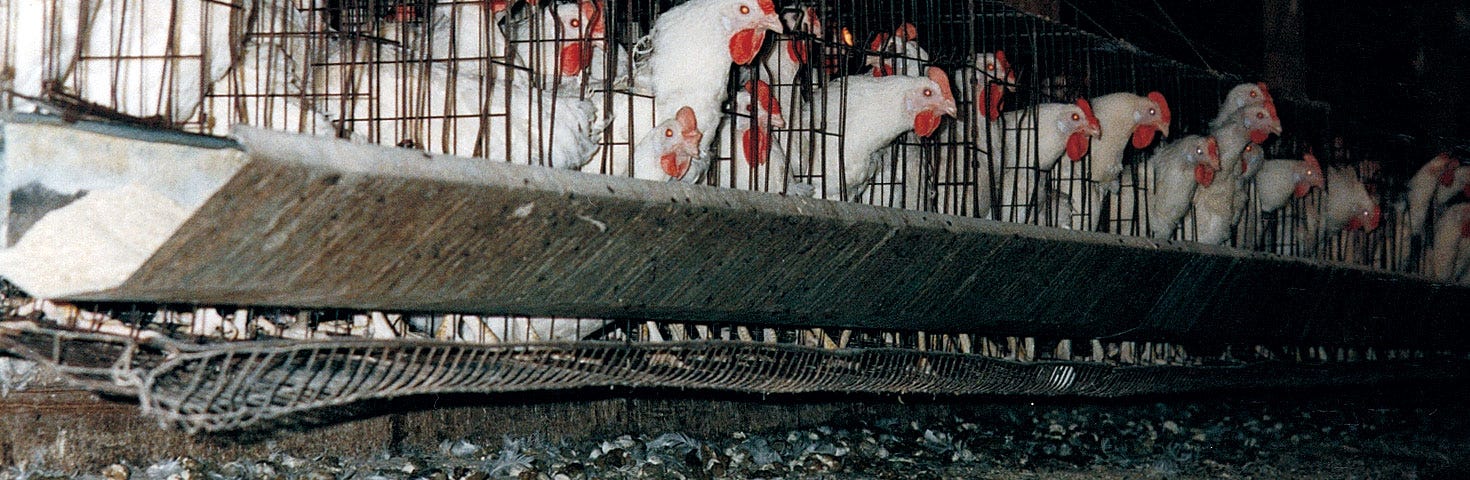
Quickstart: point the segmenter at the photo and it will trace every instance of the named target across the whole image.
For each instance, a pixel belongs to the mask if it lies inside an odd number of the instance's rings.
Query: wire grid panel
[[[648,60],[645,37],[673,10],[694,2],[639,1],[479,2],[456,0],[12,0],[0,29],[6,64],[17,69],[2,98],[5,108],[61,110],[219,135],[240,123],[458,155],[660,180],[670,176],[635,157],[635,146],[669,106],[633,73]],[[1117,193],[1105,193],[1093,168],[1096,150],[1078,158],[1042,158],[1043,107],[1120,92],[1161,92],[1172,109],[1171,138],[1123,151],[1121,163],[1132,172],[1167,141],[1203,132],[1227,91],[1244,79],[1191,67],[990,1],[858,1],[776,3],[782,27],[748,64],[694,73],[726,79],[716,92],[718,112],[697,125],[705,145],[681,179],[725,187],[848,200],[892,207],[1134,235],[1160,229],[1149,225],[1147,185],[1120,180]],[[1296,159],[1313,150],[1325,165],[1352,166],[1380,205],[1388,205],[1401,185],[1384,180],[1390,173],[1359,165],[1401,154],[1400,141],[1337,128],[1325,104],[1277,99],[1286,132],[1264,145],[1270,159]],[[1312,203],[1270,215],[1254,211],[1241,215],[1228,242],[1243,248],[1312,253],[1313,257],[1417,271],[1422,233],[1398,228],[1390,207],[1383,230],[1331,235],[1333,245],[1275,249],[1267,244],[1302,244],[1281,234],[1264,241],[1259,232],[1322,218]],[[871,152],[845,149],[870,131],[856,126],[872,122],[854,95],[876,74],[898,77],[925,76],[931,66],[940,68],[954,98],[955,114],[926,137],[909,130],[881,140]],[[1007,57],[1005,72],[987,69],[986,58]],[[1195,228],[1180,228],[1173,238],[1197,241]],[[985,116],[996,96],[995,119]]]
[[[1021,363],[969,355],[890,349],[834,350],[743,342],[696,342],[640,343],[582,342],[494,347],[422,342],[371,342],[355,341],[282,344],[235,344],[177,355],[145,374],[139,396],[147,413],[192,431],[217,431],[243,428],[294,413],[368,400],[427,394],[488,393],[604,387],[693,389],[763,394],[793,394],[819,392],[939,395],[977,395],[981,394],[1117,396],[1172,389],[1188,390],[1205,387],[1221,380],[1197,373],[1211,368],[1114,367],[1077,362]]]

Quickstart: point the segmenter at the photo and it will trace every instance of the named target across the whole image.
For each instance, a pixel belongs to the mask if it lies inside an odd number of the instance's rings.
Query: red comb
[[[776,14],[776,9],[773,0],[758,0],[759,6],[764,14]]]
[[[1165,124],[1171,123],[1171,112],[1167,101],[1163,95],[1156,91],[1154,91],[1147,94],[1147,97],[1159,106],[1160,117]]]
[[[684,106],[676,112],[676,120],[684,127],[686,131],[696,129],[698,129],[698,125],[697,118],[692,109],[688,106]]]
[[[1219,154],[1218,141],[1213,137],[1207,137],[1206,141],[1207,145],[1207,153],[1211,159],[1218,163]]]
[[[1005,52],[1002,50],[995,50],[994,55],[997,65],[1002,69],[1008,72],[1010,69],[1010,65],[1007,59]]]
[[[1311,169],[1320,171],[1321,169],[1320,163],[1313,153],[1309,152],[1304,154],[1303,159],[1308,168]]]
[[[1274,118],[1279,120],[1279,116],[1275,105],[1273,100],[1268,96],[1264,102],[1264,106],[1270,115]]]
[[[885,32],[879,32],[870,43],[869,50],[874,51],[880,51],[891,35]]]
[[[1085,99],[1079,97],[1074,103],[1081,109],[1082,109],[1090,126],[1095,129],[1100,129],[1100,122],[1094,114],[1089,102]]]
[[[771,93],[771,88],[767,82],[760,80],[745,83],[745,90],[753,96],[760,106],[761,110],[778,115],[782,112],[779,104]]]
[[[953,101],[955,97],[953,97],[949,80],[943,70],[937,67],[929,67],[927,71],[928,78],[940,86],[942,91],[943,97],[948,100]]]
[[[917,28],[911,23],[906,22],[896,29],[895,35],[900,38],[906,41],[916,41],[918,38],[918,33]]]
[[[1264,100],[1269,102],[1273,100],[1273,98],[1266,83],[1264,82],[1258,82],[1257,86],[1262,93]]]
[[[601,14],[603,5],[602,0],[583,0],[581,3],[581,16],[589,19],[591,24],[589,32],[595,35],[605,33],[605,28],[603,18]]]

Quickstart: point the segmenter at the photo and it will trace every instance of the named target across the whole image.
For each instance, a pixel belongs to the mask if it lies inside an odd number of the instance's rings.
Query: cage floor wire
[[[887,348],[833,349],[738,341],[632,342],[569,342],[480,345],[427,341],[382,341],[360,340],[293,342],[272,341],[193,344],[159,337],[143,340],[45,327],[32,322],[6,322],[0,332],[7,352],[49,365],[91,390],[138,397],[143,411],[164,424],[192,432],[237,430],[313,410],[371,400],[435,394],[496,394],[534,390],[563,390],[594,387],[720,391],[768,395],[819,393],[962,397],[978,395],[1082,396],[1108,397],[1238,389],[1368,384],[1390,378],[1396,380],[1451,378],[1462,373],[1465,359],[1431,357],[1386,364],[1294,365],[1282,362],[1256,362],[1217,366],[1122,366],[1070,361],[1019,362],[974,355]]]

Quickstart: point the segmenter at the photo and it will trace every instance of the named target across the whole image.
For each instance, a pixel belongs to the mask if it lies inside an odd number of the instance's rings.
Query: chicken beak
[[[1156,125],[1158,129],[1161,133],[1163,137],[1167,138],[1170,134],[1170,127],[1168,122],[1158,121]]]
[[[784,25],[779,16],[779,15],[773,13],[763,16],[760,21],[756,24],[755,28],[763,28],[775,33],[780,34],[785,33]]]
[[[782,115],[770,112],[761,112],[760,115],[766,116],[766,121],[771,128],[778,129],[783,129],[786,127],[786,123]]]

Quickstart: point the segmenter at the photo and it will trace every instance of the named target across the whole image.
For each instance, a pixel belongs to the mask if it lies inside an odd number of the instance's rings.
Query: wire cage
[[[991,1],[774,2],[725,0],[754,16],[750,29],[704,42],[672,41],[692,11],[710,18],[720,1],[319,0],[44,0],[7,3],[0,31],[8,74],[0,100],[7,109],[94,116],[221,136],[240,124],[493,160],[832,200],[1081,230],[1204,242],[1426,275],[1433,228],[1455,199],[1436,200],[1426,222],[1407,226],[1409,184],[1380,165],[1403,161],[1404,144],[1425,143],[1344,126],[1325,104],[1275,97],[1273,114],[1285,129],[1259,146],[1261,165],[1287,161],[1285,170],[1223,164],[1218,175],[1230,212],[1222,228],[1201,217],[1201,194],[1185,200],[1183,215],[1161,221],[1160,158],[1170,147],[1213,132],[1210,121],[1247,79],[1193,67]],[[1168,134],[1103,147],[1116,125],[1108,113],[1120,98],[1152,99],[1152,91],[1167,102]],[[1300,176],[1307,153],[1314,154],[1323,186],[1281,196],[1256,175]],[[927,110],[906,113],[904,101],[878,102],[904,93],[902,85],[916,85]],[[1055,137],[1055,123],[1074,111],[1082,137]],[[1100,118],[1096,133],[1086,129],[1094,110]],[[1381,219],[1380,228],[1342,230]],[[1416,147],[1422,159],[1437,153]]]

